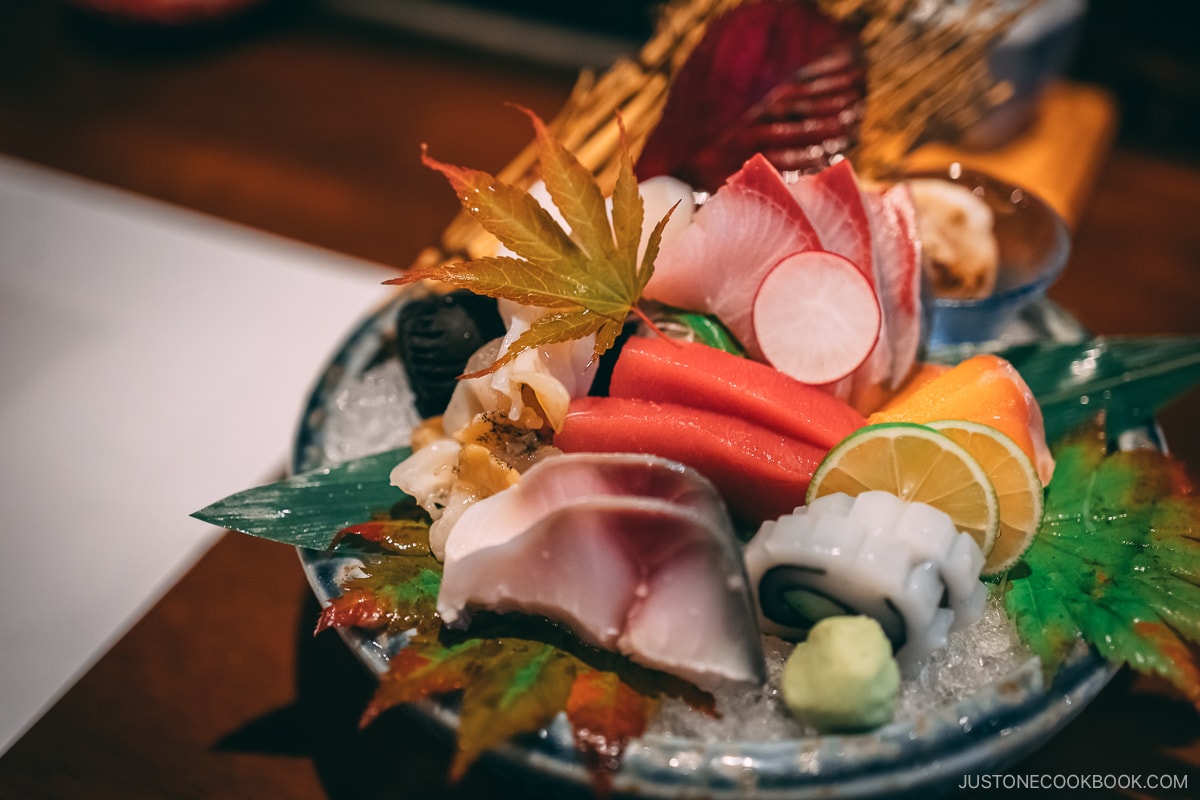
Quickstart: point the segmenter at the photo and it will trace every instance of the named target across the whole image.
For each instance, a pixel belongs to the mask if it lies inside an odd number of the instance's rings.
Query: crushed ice
[[[393,359],[356,376],[350,377],[335,391],[326,409],[327,416],[323,428],[323,449],[326,463],[337,463],[409,444],[413,430],[421,421],[407,377],[401,364]]]
[[[1031,653],[1021,644],[999,598],[990,597],[984,615],[976,624],[950,635],[947,647],[931,655],[916,675],[903,681],[896,707],[896,720],[911,718],[922,712],[956,703],[1012,675],[1029,661]],[[768,683],[760,690],[728,690],[717,695],[717,709],[721,716],[716,718],[695,710],[682,701],[673,699],[664,702],[659,717],[651,724],[650,733],[724,742],[747,741],[777,741],[815,734],[814,730],[797,721],[785,709],[780,692],[780,678],[793,644],[769,636],[764,638],[764,649],[767,661]]]

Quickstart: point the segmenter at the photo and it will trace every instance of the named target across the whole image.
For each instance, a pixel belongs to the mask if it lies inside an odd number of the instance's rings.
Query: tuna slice
[[[762,683],[764,664],[755,614],[735,536],[719,495],[701,475],[675,462],[650,456],[580,454],[553,457],[530,468],[515,487],[475,503],[460,519],[448,541],[437,610],[448,627],[466,627],[469,609],[537,614],[566,624],[583,642],[620,652],[641,665],[670,673],[708,690],[729,683]]]
[[[664,244],[656,260],[654,273],[644,292],[644,297],[682,308],[715,314],[753,357],[761,359],[751,320],[752,301],[764,276],[781,258],[798,251],[823,248],[817,233],[776,169],[760,155],[752,158],[696,212],[691,224],[671,241]]]

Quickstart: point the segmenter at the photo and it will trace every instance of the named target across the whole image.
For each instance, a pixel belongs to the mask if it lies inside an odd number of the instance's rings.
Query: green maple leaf
[[[1057,468],[1049,488],[1043,524],[1034,542],[1008,578],[1005,603],[1021,637],[1053,673],[1081,637],[1109,660],[1169,679],[1200,709],[1200,530],[1200,502],[1191,495],[1180,464],[1158,451],[1142,450],[1107,454],[1103,430],[1094,427],[1069,439],[1056,449]]]
[[[561,627],[524,615],[477,614],[468,632],[444,631],[435,606],[443,569],[428,549],[428,526],[402,520],[379,520],[345,529],[337,536],[337,551],[353,554],[362,562],[362,575],[345,582],[342,593],[324,608],[316,629],[351,627],[394,634],[412,631],[408,644],[390,660],[389,667],[361,720],[364,726],[390,707],[431,697],[461,694],[457,746],[450,777],[459,778],[482,753],[514,737],[539,730],[565,710],[575,730],[577,746],[599,789],[607,786],[628,740],[642,733],[661,693],[678,695],[709,711],[712,697],[669,676],[636,666],[617,654],[585,646]]]
[[[487,230],[518,257],[496,256],[419,268],[387,283],[402,284],[430,278],[481,294],[550,310],[531,324],[502,357],[475,375],[491,372],[524,350],[596,335],[594,351],[597,357],[613,345],[629,313],[641,315],[637,303],[652,271],[669,213],[655,225],[641,260],[637,256],[645,214],[622,127],[620,168],[614,191],[611,223],[596,177],[559,142],[533,112],[523,109],[532,121],[538,145],[542,177],[549,194],[570,229],[569,235],[531,195],[482,171],[447,165],[422,152],[424,164],[442,173],[455,189],[464,208]]]
[[[473,638],[449,646],[436,641],[415,641],[391,659],[390,670],[383,678],[361,721],[364,726],[389,707],[430,697],[462,691],[456,753],[451,768],[451,780],[459,779],[482,753],[522,733],[530,733],[548,725],[566,705],[578,662],[570,655],[546,643],[516,638],[492,639]]]
[[[360,553],[363,575],[349,580],[342,586],[342,593],[323,608],[316,627],[317,633],[328,628],[359,628],[375,632],[386,632],[393,635],[412,630],[417,637],[434,638],[441,628],[436,606],[442,571],[441,565],[433,556],[428,545],[428,527],[406,522],[399,528],[409,534],[402,551],[388,546],[383,553]],[[349,530],[359,535],[363,525]],[[385,529],[389,526],[385,524],[371,527]]]

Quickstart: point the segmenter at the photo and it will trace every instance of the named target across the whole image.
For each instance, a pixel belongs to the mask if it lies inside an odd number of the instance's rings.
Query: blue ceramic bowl
[[[933,298],[928,321],[928,342],[931,350],[972,344],[981,350],[996,350],[1034,338],[1037,334],[1022,324],[1021,315],[1038,304],[1066,266],[1071,250],[1070,236],[1065,222],[1046,202],[1027,190],[988,175],[953,164],[943,171],[912,173],[910,178],[938,178],[968,187],[987,202],[994,215],[994,229],[999,251],[999,267],[995,288],[991,295],[980,299]]]
[[[714,741],[648,734],[631,743],[613,780],[616,795],[666,799],[801,798],[927,798],[955,788],[968,775],[993,774],[1035,749],[1068,723],[1106,684],[1116,670],[1093,652],[1081,646],[1056,674],[1046,677],[1035,659],[962,700],[903,718],[869,734],[808,736],[778,740]],[[411,287],[356,326],[317,381],[299,425],[292,453],[292,470],[299,472],[327,465],[324,442],[334,400],[341,388],[369,368],[394,334],[395,313],[412,295]],[[591,780],[563,721],[540,733],[502,746],[493,762],[514,768],[540,790],[554,791],[556,797],[588,794]],[[341,593],[341,582],[355,565],[341,553],[301,549],[299,556],[311,587],[322,606]],[[347,645],[371,672],[382,677],[403,639],[368,635],[358,630],[339,630]],[[445,735],[448,747],[459,720],[454,702],[426,700],[409,710]]]

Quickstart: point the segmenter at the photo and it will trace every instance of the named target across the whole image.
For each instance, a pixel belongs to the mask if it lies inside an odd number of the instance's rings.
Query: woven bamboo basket
[[[985,58],[990,47],[1035,0],[974,0],[968,3],[933,3],[916,0],[671,0],[660,9],[654,33],[635,56],[619,59],[599,77],[591,70],[582,71],[561,111],[549,123],[550,131],[594,173],[606,193],[611,190],[618,169],[620,139],[618,116],[626,129],[626,141],[635,159],[662,115],[673,80],[714,19],[746,2],[814,2],[827,16],[860,27],[860,42],[866,65],[866,109],[850,155],[859,173],[871,179],[895,175],[907,153],[923,141],[951,138],[1008,96],[1010,88],[993,82]],[[416,266],[494,253],[497,241],[465,213],[460,213],[442,234],[439,244],[420,253]],[[526,188],[537,179],[537,151],[533,141],[496,175],[499,181]]]

